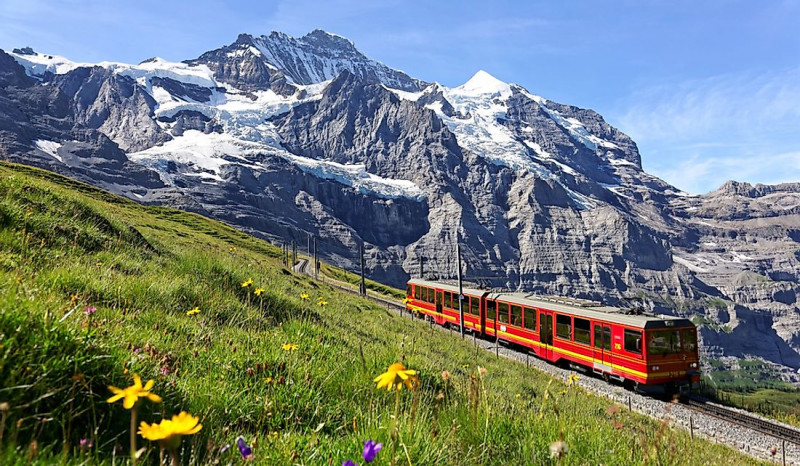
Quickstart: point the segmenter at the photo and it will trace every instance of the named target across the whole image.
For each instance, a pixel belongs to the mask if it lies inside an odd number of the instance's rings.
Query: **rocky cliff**
[[[700,323],[706,356],[713,358],[756,356],[774,364],[781,377],[796,381],[800,362],[798,303],[800,291],[800,184],[766,186],[732,182],[705,196],[690,196],[643,171],[636,143],[593,111],[556,103],[480,71],[463,85],[454,88],[423,82],[363,56],[349,40],[317,30],[299,39],[278,33],[257,37],[241,34],[235,42],[180,64],[154,58],[135,65],[114,63],[82,64],[25,49],[0,53],[0,156],[67,174],[143,202],[170,205],[212,216],[271,240],[295,240],[303,247],[311,234],[318,237],[322,256],[345,267],[355,268],[359,244],[366,248],[368,276],[397,286],[418,272],[421,259],[428,278],[455,276],[454,246],[461,244],[467,279],[488,285],[598,299],[610,304],[632,298],[657,312],[687,314]]]

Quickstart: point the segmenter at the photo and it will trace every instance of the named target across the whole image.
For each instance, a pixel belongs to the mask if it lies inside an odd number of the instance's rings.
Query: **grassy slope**
[[[203,431],[183,441],[182,459],[202,464],[216,459],[221,444],[232,443],[238,434],[256,440],[255,461],[266,464],[340,464],[347,457],[359,461],[362,442],[370,438],[385,443],[376,464],[388,464],[394,395],[376,390],[372,379],[397,360],[421,372],[422,387],[415,393],[401,391],[400,456],[402,464],[548,464],[550,443],[562,438],[570,446],[565,463],[584,464],[660,463],[667,464],[751,463],[728,449],[697,440],[657,422],[625,412],[603,400],[513,362],[498,360],[457,339],[281,268],[278,249],[221,224],[195,215],[159,207],[144,207],[74,181],[31,168],[2,164],[0,168],[0,400],[11,404],[1,445],[0,463],[25,462],[36,439],[41,462],[55,461],[63,444],[70,462],[79,463],[84,457],[77,447],[79,438],[93,438],[92,461],[111,462],[115,444],[127,447],[128,414],[120,404],[107,405],[108,385],[129,386],[125,369],[156,380],[155,391],[165,397],[162,405],[143,404],[139,418],[150,422],[183,409],[202,417]],[[259,299],[239,284],[249,278],[267,291]],[[238,458],[235,447],[220,458],[224,462]],[[99,308],[91,318],[81,312],[87,305]],[[297,352],[283,351],[283,343],[297,343]],[[189,317],[185,312],[197,305],[202,313]],[[150,448],[146,460],[155,462],[156,448]],[[300,293],[310,293],[312,302],[301,301]],[[318,296],[330,303],[325,307],[316,306]],[[446,383],[441,377],[444,369],[453,375]]]

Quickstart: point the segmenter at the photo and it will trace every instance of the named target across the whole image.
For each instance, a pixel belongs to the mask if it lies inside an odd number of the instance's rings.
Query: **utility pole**
[[[424,279],[424,269],[423,262],[424,264],[424,259],[422,255],[420,255],[419,260],[419,267],[420,279]]]
[[[310,232],[308,233],[307,234],[308,237],[307,242],[308,240],[307,251],[310,259],[312,253],[311,250],[311,238],[312,236]]]
[[[456,246],[457,274],[458,284],[459,297],[458,295],[458,306],[460,318],[460,335],[463,340],[464,336],[464,319],[463,300],[462,271],[461,266],[460,245],[458,242]]]
[[[285,268],[286,264],[287,266],[286,253],[286,245],[285,241],[282,241],[281,245],[282,249],[282,262]]]
[[[318,259],[317,240],[315,236],[313,239],[314,258],[313,256],[314,278],[316,281],[318,278]]]
[[[361,282],[359,287],[359,291],[362,296],[366,296],[365,273],[364,269],[365,267],[365,252],[363,242],[360,246],[360,270]]]
[[[297,261],[297,247],[296,240],[292,239],[292,266],[293,268]]]

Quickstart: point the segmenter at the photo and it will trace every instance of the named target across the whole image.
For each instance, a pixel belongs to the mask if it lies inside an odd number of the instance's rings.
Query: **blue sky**
[[[156,55],[174,61],[195,57],[205,51],[232,42],[240,31],[260,35],[276,29],[298,37],[318,27],[350,38],[363,53],[416,77],[453,86],[465,81],[480,68],[505,81],[517,83],[534,93],[558,102],[594,109],[638,142],[646,170],[693,194],[711,191],[729,179],[765,184],[800,180],[800,0],[754,1],[619,0],[567,1],[357,1],[351,0],[229,1],[1,0],[0,5],[0,49],[30,45],[38,51],[62,55],[74,60],[136,62]]]

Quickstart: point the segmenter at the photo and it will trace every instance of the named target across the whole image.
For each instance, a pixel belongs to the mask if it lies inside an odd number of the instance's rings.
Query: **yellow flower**
[[[138,374],[134,374],[133,377],[134,381],[134,385],[124,389],[120,389],[113,386],[108,387],[114,394],[112,397],[108,398],[107,403],[113,403],[124,398],[123,405],[125,409],[131,409],[139,399],[143,397],[148,399],[153,402],[158,403],[162,401],[162,397],[150,392],[154,385],[154,380],[149,380],[143,387],[142,384],[141,379]]]
[[[186,314],[187,316],[191,316],[200,313],[200,311],[199,307],[196,307],[191,310],[187,311]]]
[[[172,416],[170,420],[163,420],[158,424],[148,424],[145,422],[141,422],[138,432],[143,438],[153,441],[159,441],[163,445],[172,448],[177,447],[180,441],[181,436],[194,434],[198,432],[202,429],[202,424],[199,423],[199,418],[183,411],[176,415]]]
[[[516,395],[515,393],[515,398],[520,398],[521,396],[520,392],[519,394],[518,392]]]
[[[255,295],[260,297],[261,295],[265,290],[266,289],[260,288],[256,288],[254,291],[254,293]]]
[[[244,288],[248,287],[253,285],[253,281],[250,277],[247,281],[243,282],[242,282],[241,286]]]
[[[577,384],[578,379],[579,381],[579,376],[575,374],[570,374],[569,379],[568,377],[567,385],[570,386]]]
[[[300,294],[300,299],[304,301],[308,301],[309,299],[309,295],[307,293],[304,293]]]
[[[323,298],[319,297],[318,300],[317,305],[321,307],[323,307],[327,305],[329,303],[323,299]]]
[[[395,363],[391,364],[386,372],[376,377],[373,381],[377,383],[377,387],[378,389],[386,387],[389,392],[394,388],[401,390],[403,385],[412,390],[416,389],[420,383],[417,370],[408,370],[403,364]]]
[[[298,347],[298,345],[293,343],[284,343],[286,344],[282,345],[282,349],[286,351],[295,351]]]

